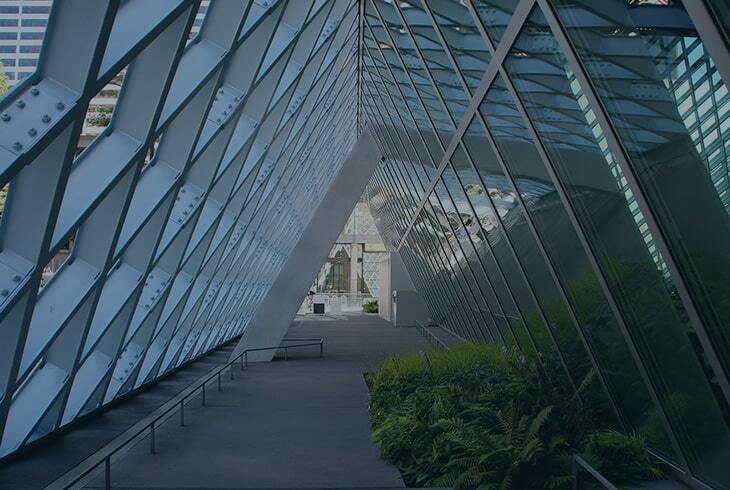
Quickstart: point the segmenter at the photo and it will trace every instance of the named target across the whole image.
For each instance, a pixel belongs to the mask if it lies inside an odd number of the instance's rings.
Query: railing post
[[[320,350],[320,358],[323,357],[323,343],[324,342],[320,341],[320,346],[319,344]]]
[[[180,426],[185,426],[184,409],[184,398],[180,403]]]
[[[206,404],[206,394],[205,383],[203,383],[202,388],[202,405],[205,406]]]
[[[244,368],[244,356],[242,355],[240,357],[240,361],[241,369],[243,372]]]
[[[284,357],[285,361],[288,361],[288,348],[286,347],[284,347]]]
[[[107,490],[111,490],[111,465],[110,456],[107,456],[104,461],[105,467],[105,489]]]
[[[218,371],[217,378],[218,386],[218,390],[219,392],[222,391],[221,384],[221,371]]]
[[[156,454],[155,439],[155,422],[153,421],[150,426],[150,454]]]
[[[248,365],[248,351],[244,351],[244,367],[247,367]]]

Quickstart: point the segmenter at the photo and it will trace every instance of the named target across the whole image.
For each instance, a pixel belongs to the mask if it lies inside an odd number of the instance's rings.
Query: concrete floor
[[[165,378],[144,391],[118,404],[107,411],[91,417],[68,432],[52,439],[44,441],[36,447],[0,468],[0,490],[31,490],[42,489],[93,454],[108,443],[122,434],[140,420],[154,411],[218,365],[226,362],[236,343],[232,343],[218,350]]]
[[[428,343],[415,328],[394,328],[375,315],[342,315],[318,319],[299,319],[291,328],[288,337],[321,337],[325,338],[324,357],[319,359],[316,347],[291,352],[289,360],[252,365],[232,382],[225,377],[222,392],[210,391],[206,408],[194,402],[186,410],[186,426],[180,428],[175,417],[157,430],[157,455],[150,455],[148,445],[143,441],[112,464],[112,483],[114,488],[147,489],[194,488],[198,489],[339,488],[400,488],[404,486],[398,470],[381,460],[378,449],[370,442],[371,429],[367,411],[367,391],[363,374],[373,363],[389,354],[416,349],[429,350]],[[102,488],[103,480],[99,477],[88,488]]]

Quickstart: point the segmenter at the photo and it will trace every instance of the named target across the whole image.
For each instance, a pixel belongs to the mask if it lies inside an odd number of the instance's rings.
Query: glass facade
[[[545,365],[554,366],[561,381],[572,386],[608,427],[643,434],[654,452],[696,484],[730,489],[730,384],[730,103],[722,70],[729,58],[727,45],[704,47],[714,31],[727,43],[728,9],[724,2],[699,0],[686,10],[681,1],[592,0],[449,0],[407,1],[365,0],[361,48],[362,116],[385,156],[368,187],[369,202],[384,240],[401,254],[435,321],[463,337],[500,341]]]
[[[366,189],[367,203],[386,246],[400,253],[434,320],[463,338],[499,342],[546,369],[608,428],[642,434],[656,454],[697,486],[730,490],[730,94],[730,9],[726,0],[255,0],[236,2],[130,0],[83,2],[0,0],[0,59],[12,88],[0,102],[0,195],[7,198],[0,223],[0,459],[138,388],[243,332],[280,271],[360,133],[366,127],[384,156]],[[368,289],[364,242],[354,238],[338,248],[322,282],[333,291]]]

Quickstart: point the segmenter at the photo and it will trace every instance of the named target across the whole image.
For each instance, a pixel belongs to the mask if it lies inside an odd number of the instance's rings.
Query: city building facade
[[[311,290],[315,295],[306,299],[302,305],[301,312],[312,312],[312,302],[321,302],[325,304],[325,311],[335,312],[348,311],[362,311],[364,303],[380,300],[380,278],[383,262],[388,254],[376,227],[365,196],[357,203],[321,269],[315,278]]]

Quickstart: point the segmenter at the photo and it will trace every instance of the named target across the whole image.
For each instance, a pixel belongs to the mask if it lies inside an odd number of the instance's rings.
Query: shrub
[[[651,479],[655,479],[661,476],[661,472],[655,459],[651,457],[645,449],[645,443],[643,438],[633,434],[626,435],[610,431],[601,431],[587,435],[583,450],[586,460],[595,468],[611,481],[618,484],[622,484]]]
[[[378,302],[377,300],[374,300],[366,302],[363,305],[363,311],[366,313],[378,313],[379,311],[379,307]]]
[[[407,486],[452,486],[456,488],[568,488],[572,481],[571,456],[584,448],[590,455],[589,461],[600,460],[616,469],[612,476],[619,481],[642,480],[656,476],[656,464],[643,449],[643,440],[606,432],[598,432],[597,418],[587,404],[581,404],[570,387],[556,381],[558,366],[538,367],[535,361],[526,359],[515,351],[494,343],[467,342],[454,348],[432,352],[428,355],[413,353],[386,359],[367,377],[370,390],[369,408],[373,425],[373,438],[385,459],[399,468]],[[596,381],[590,375],[581,385],[582,391]]]

